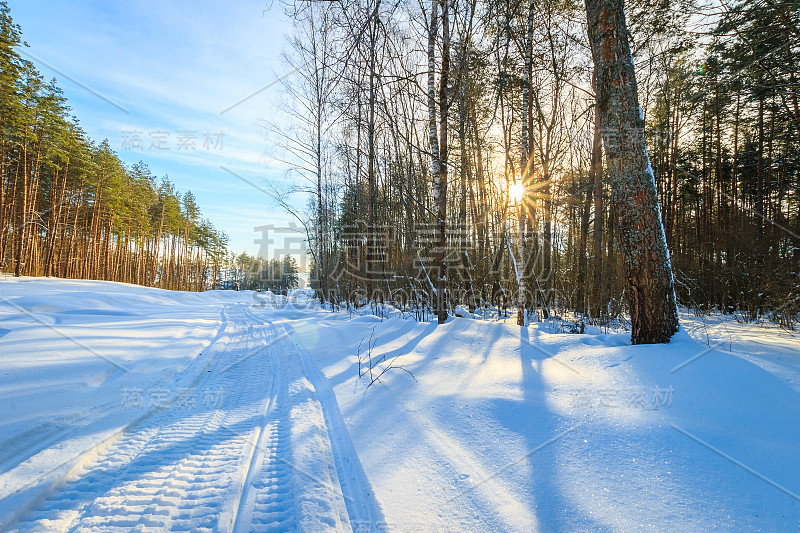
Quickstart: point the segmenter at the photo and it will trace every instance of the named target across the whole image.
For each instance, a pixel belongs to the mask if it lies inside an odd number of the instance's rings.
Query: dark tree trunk
[[[440,123],[439,146],[440,167],[438,181],[438,198],[437,221],[438,227],[437,266],[438,270],[437,291],[437,311],[438,323],[445,323],[448,314],[447,291],[448,266],[445,261],[446,245],[447,188],[448,184],[448,97],[450,32],[449,11],[449,0],[442,0],[442,68],[441,66],[439,117]]]
[[[376,71],[376,56],[378,20],[380,1],[377,1],[369,23],[370,27],[369,101],[368,122],[368,203],[367,232],[367,243],[366,258],[368,301],[383,301],[382,297],[378,298],[375,287],[379,287],[379,280],[376,279],[378,270],[377,265],[376,240],[375,213],[377,189],[375,167],[376,158],[375,141]]]
[[[678,322],[672,272],[657,197],[654,178],[645,143],[643,114],[639,105],[634,67],[629,45],[622,0],[586,0],[589,38],[597,76],[597,97],[615,218],[618,224],[619,238],[627,280],[627,294],[631,315],[633,344],[666,343],[678,329]]]
[[[604,229],[603,185],[602,180],[602,142],[598,107],[596,103],[594,112],[593,135],[590,175],[594,186],[594,213],[593,236],[593,254],[594,258],[593,275],[593,290],[591,315],[596,319],[601,316],[601,311],[606,302],[604,289],[605,283],[603,276],[604,265],[603,260],[603,244],[602,240]],[[593,74],[593,86],[596,92],[596,78]]]
[[[435,81],[435,49],[438,27],[438,8],[439,0],[431,0],[431,17],[428,29],[428,95],[427,93],[429,120],[429,141],[431,156],[431,171],[433,182],[435,203],[437,207],[437,217],[439,203],[441,163],[440,157],[437,124]],[[444,319],[439,313],[441,312],[440,305],[444,301],[440,293],[442,284],[437,281],[442,276],[437,273],[436,298],[435,310],[440,324]],[[437,233],[437,248],[434,267],[437,271],[443,261],[444,251],[437,249],[442,246],[439,233],[439,223],[437,219],[436,223]]]

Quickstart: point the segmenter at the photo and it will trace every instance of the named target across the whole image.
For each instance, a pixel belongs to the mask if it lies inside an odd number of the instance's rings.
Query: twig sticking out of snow
[[[380,364],[386,360],[386,354],[374,360],[373,361],[372,352],[378,340],[374,338],[374,334],[376,325],[372,329],[367,345],[367,351],[365,355],[362,355],[361,350],[365,338],[362,338],[359,344],[357,355],[358,361],[358,378],[365,377],[368,373],[370,381],[367,388],[371,387],[374,383],[379,382],[381,377],[388,371],[392,369],[402,370],[408,373],[416,383],[416,378],[412,372],[400,365],[395,365],[394,362],[403,354],[401,353],[396,356],[385,366],[381,367]]]

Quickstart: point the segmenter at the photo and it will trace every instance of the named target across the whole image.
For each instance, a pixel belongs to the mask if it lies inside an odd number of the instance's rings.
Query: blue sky
[[[231,2],[200,0],[142,0],[134,1],[84,0],[9,0],[12,18],[21,26],[29,57],[46,78],[56,77],[86,133],[96,141],[107,138],[122,160],[130,164],[143,159],[157,177],[167,175],[180,191],[192,190],[204,214],[230,236],[230,249],[251,254],[265,251],[254,228],[263,226],[288,227],[291,217],[281,211],[269,196],[244,180],[260,185],[284,179],[284,168],[269,155],[267,135],[260,124],[277,116],[281,90],[280,83],[249,97],[284,74],[287,69],[281,58],[290,26],[278,2],[267,0],[238,0]],[[288,244],[269,235],[280,246],[298,248],[297,236]]]

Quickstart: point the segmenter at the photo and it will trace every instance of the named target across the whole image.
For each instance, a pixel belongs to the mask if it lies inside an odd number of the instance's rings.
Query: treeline
[[[402,3],[373,0],[344,0],[340,2],[297,2],[284,4],[296,24],[286,57],[296,73],[286,84],[288,121],[271,125],[273,137],[303,183],[297,190],[310,192],[313,200],[305,218],[314,261],[313,279],[322,299],[337,305],[381,301],[437,307],[441,297],[447,309],[493,304],[502,309],[521,303],[531,314],[575,313],[584,320],[601,323],[629,312],[613,193],[603,161],[604,150],[595,97],[595,77],[583,2],[547,0],[436,0]],[[800,242],[800,63],[800,11],[790,1],[750,0],[734,4],[679,0],[652,3],[636,0],[625,6],[648,147],[673,266],[678,301],[700,311],[716,309],[751,320],[767,317],[792,328],[800,312],[798,273]]]
[[[800,314],[800,125],[800,78],[800,12],[797,3],[764,1],[741,2],[721,13],[707,48],[697,49],[675,40],[672,51],[659,60],[660,75],[652,91],[652,105],[648,117],[653,157],[665,219],[665,227],[679,284],[679,296],[689,305],[738,313],[750,321],[765,316],[791,328]]]
[[[279,294],[286,294],[288,290],[299,288],[299,270],[296,260],[292,257],[287,255],[280,259],[274,258],[268,260],[264,258],[251,256],[246,253],[242,253],[238,255],[231,253],[223,263],[219,277],[218,285],[220,289],[269,291]]]
[[[12,21],[6,1],[0,3],[0,270],[14,274],[119,281],[179,290],[202,290],[217,277],[217,271],[226,251],[227,236],[203,218],[191,192],[180,194],[166,178],[158,182],[143,162],[126,168],[105,140],[97,145],[86,137],[54,80],[47,82],[30,62],[19,55],[21,29]]]

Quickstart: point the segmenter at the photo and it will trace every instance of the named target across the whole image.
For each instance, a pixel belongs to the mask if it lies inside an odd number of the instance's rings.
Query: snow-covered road
[[[141,411],[140,416],[99,443],[92,441],[88,449],[72,458],[67,472],[14,511],[4,528],[19,531],[87,530],[122,531],[145,529],[184,531],[348,530],[381,521],[380,513],[356,459],[347,455],[353,453],[348,433],[343,431],[335,403],[319,401],[319,374],[312,369],[286,329],[257,316],[258,308],[243,304],[229,304],[224,307],[222,325],[213,342],[165,387],[124,390],[121,402],[99,407],[82,427],[102,425],[104,418],[117,419],[120,411]]]

